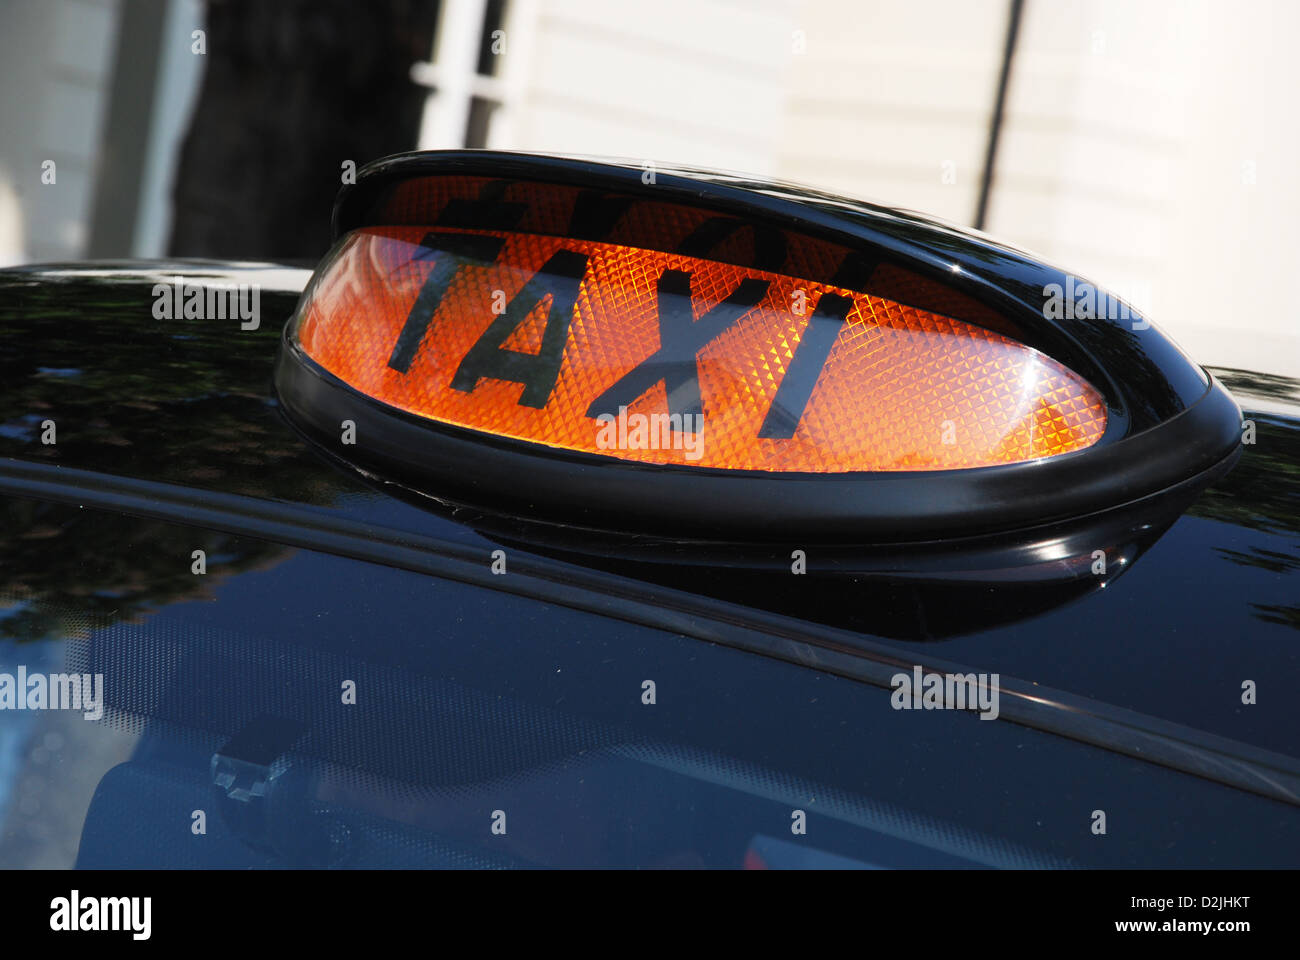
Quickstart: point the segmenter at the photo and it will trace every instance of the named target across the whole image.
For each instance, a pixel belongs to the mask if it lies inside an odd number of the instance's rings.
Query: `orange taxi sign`
[[[734,470],[821,473],[940,470],[1008,464],[1066,453],[1093,445],[1106,430],[1106,405],[1095,389],[1060,363],[1025,345],[981,327],[830,284],[674,253],[609,243],[509,231],[410,226],[371,226],[350,232],[304,296],[296,334],[303,353],[358,392],[416,417],[548,447],[642,462]]]

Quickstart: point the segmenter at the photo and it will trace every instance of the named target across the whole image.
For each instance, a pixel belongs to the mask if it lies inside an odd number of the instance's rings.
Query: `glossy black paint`
[[[176,271],[237,282],[241,271],[176,265],[111,274],[0,272],[0,343],[23,345],[0,355],[0,593],[26,598],[0,617],[7,644],[59,644],[91,625],[86,653],[109,665],[128,663],[118,701],[158,733],[137,749],[131,767],[105,777],[82,843],[90,865],[162,863],[143,830],[194,798],[169,771],[192,770],[200,796],[209,758],[268,706],[313,719],[310,709],[279,701],[287,677],[310,678],[341,653],[366,666],[377,685],[403,677],[441,703],[466,703],[463,692],[441,692],[439,679],[602,723],[620,717],[636,736],[662,736],[844,789],[862,790],[904,809],[1030,844],[1076,864],[1294,864],[1300,844],[1295,808],[1272,798],[1294,778],[1299,707],[1288,691],[1300,665],[1300,383],[1221,370],[1259,429],[1256,443],[1179,517],[1162,516],[1139,551],[1119,553],[1128,572],[1066,590],[1014,581],[916,584],[855,566],[844,553],[809,551],[807,576],[756,569],[740,554],[695,569],[586,557],[501,528],[451,504],[426,510],[424,497],[325,460],[285,422],[271,394],[272,356],[295,295],[263,292],[263,327],[249,333],[226,321],[153,320],[151,286]],[[374,757],[348,752],[322,716],[315,756],[424,783],[481,769],[471,746],[521,736],[499,711],[458,714],[426,731],[423,711],[391,710],[356,736],[383,747]],[[887,677],[910,664],[1002,672],[1005,722],[897,713],[888,709]],[[604,849],[508,847],[525,862],[645,863],[641,848]],[[1121,810],[1132,827],[1100,844],[1086,834],[1086,813],[1099,803]],[[674,693],[671,710],[648,716],[631,696],[650,670]],[[581,787],[570,788],[591,832],[568,828],[566,838],[623,836],[582,805]],[[703,795],[667,817],[690,825],[710,816]],[[199,545],[214,559],[206,582],[189,574],[189,552]],[[680,836],[712,864],[735,854]],[[505,545],[512,573],[491,575],[490,552]],[[1241,705],[1241,680],[1260,683],[1259,704]],[[56,419],[60,442],[43,446],[38,423]],[[166,651],[184,667],[172,674],[149,667]],[[230,839],[227,865],[257,865]],[[853,852],[854,838],[832,831],[829,847]],[[596,771],[575,769],[591,790]],[[394,704],[418,702],[394,688]],[[296,800],[284,810],[306,823]],[[449,757],[437,744],[465,745]]]
[[[70,469],[174,485],[183,502],[202,504],[208,495],[235,495],[234,507],[252,505],[240,496],[272,501],[263,511],[271,517],[277,504],[309,511],[323,527],[341,521],[433,538],[480,557],[504,539],[577,555],[561,534],[552,538],[487,521],[475,511],[436,501],[323,458],[286,424],[269,391],[279,323],[293,310],[294,294],[264,294],[264,325],[248,334],[233,324],[199,320],[153,321],[150,285],[171,275],[166,271],[144,270],[109,278],[8,271],[3,276],[5,340],[22,340],[26,349],[5,354],[0,371],[6,417],[0,443],[11,477],[25,464],[49,466],[48,483],[55,485]],[[1255,415],[1262,437],[1245,451],[1240,466],[1199,496],[1173,530],[1186,529],[1189,518],[1203,516],[1225,521],[1224,545],[1259,535],[1264,556],[1290,557],[1300,525],[1294,463],[1300,460],[1295,416]],[[810,552],[808,580],[780,577],[786,588],[776,594],[774,577],[755,577],[752,585],[726,587],[725,596],[751,607],[803,609],[790,592],[816,592],[804,616],[869,636],[877,633],[877,614],[857,596],[865,577],[892,578],[890,569],[864,567],[850,551]],[[1183,584],[1189,575],[1219,568],[1216,540],[1202,536],[1202,547],[1185,557],[1162,554],[1162,579]],[[996,584],[981,586],[1005,612],[1004,622],[1039,614],[1043,605],[1020,595],[1020,585],[1010,572]],[[1234,563],[1227,570],[1254,570],[1261,605],[1276,606],[1285,594],[1287,562],[1261,560],[1257,566]],[[980,622],[936,598],[925,621],[950,621],[939,637],[976,630]],[[1294,382],[1234,374],[1240,383],[1294,409]],[[704,597],[721,593],[725,570],[680,571],[679,584]],[[740,571],[756,566],[753,556],[731,548],[713,557],[718,566]],[[48,416],[63,424],[57,446],[42,446],[34,418]],[[1124,651],[1122,640],[1110,650],[1103,635],[1082,645],[1104,660]],[[1132,526],[1151,535],[1172,518],[1160,511]],[[1220,605],[1247,615],[1238,632],[1250,625],[1251,607],[1224,599]],[[780,556],[772,552],[757,563],[775,565]],[[934,634],[922,629],[903,634],[923,638]],[[670,551],[661,567],[679,563]],[[239,280],[236,271],[220,274],[227,281]],[[587,560],[590,567],[602,567],[606,559]]]
[[[1240,413],[1228,393],[1153,327],[1128,319],[1055,320],[1044,317],[1045,290],[1074,282],[1066,274],[1006,247],[910,215],[783,186],[743,182],[708,174],[659,170],[648,184],[640,167],[482,151],[407,154],[368,165],[341,193],[333,215],[336,234],[383,219],[378,211],[394,185],[409,177],[460,174],[582,187],[620,197],[679,203],[827,240],[856,253],[905,265],[1002,312],[1029,343],[1083,375],[1101,391],[1109,408],[1108,430],[1100,442],[1087,449],[1030,463],[966,470],[822,475],[668,467],[558,450],[444,425],[362,397],[299,350],[290,325],[276,372],[277,392],[291,418],[328,450],[338,453],[339,423],[353,419],[362,439],[346,458],[433,497],[548,522],[683,542],[841,544],[898,546],[1008,532],[1021,541],[1029,529],[1056,521],[1076,520],[1165,493],[1200,476],[1203,484],[1231,465],[1239,447]]]

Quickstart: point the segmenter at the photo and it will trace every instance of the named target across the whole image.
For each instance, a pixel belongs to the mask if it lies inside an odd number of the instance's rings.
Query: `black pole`
[[[985,226],[999,140],[1005,109],[1005,104],[1011,71],[1024,4],[1024,0],[1011,0],[1002,62],[994,108],[991,119],[978,201],[973,226],[981,231]]]

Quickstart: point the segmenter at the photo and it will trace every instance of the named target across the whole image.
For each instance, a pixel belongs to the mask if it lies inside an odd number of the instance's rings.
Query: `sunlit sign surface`
[[[355,390],[384,404],[444,424],[560,449],[646,462],[734,470],[822,473],[973,468],[1049,457],[1088,447],[1106,431],[1106,406],[1095,389],[1067,368],[1024,344],[984,328],[868,294],[756,268],[626,245],[499,230],[438,226],[370,226],[348,234],[305,296],[296,334],[304,354]]]

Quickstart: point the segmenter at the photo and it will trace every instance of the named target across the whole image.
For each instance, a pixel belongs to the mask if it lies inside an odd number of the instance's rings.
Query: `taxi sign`
[[[304,354],[357,391],[384,404],[447,424],[550,447],[638,461],[726,469],[824,473],[969,468],[1052,456],[1088,447],[1104,434],[1107,412],[1096,390],[1063,365],[996,332],[867,294],[791,276],[640,248],[524,233],[374,226],[351,232],[304,301],[297,335]]]
[[[367,166],[341,193],[334,212],[335,246],[317,268],[286,331],[275,374],[279,398],[290,420],[341,462],[434,499],[548,524],[685,541],[780,541],[928,544],[1027,530],[1124,507],[1203,481],[1239,453],[1240,411],[1222,387],[1136,312],[1120,320],[1049,309],[1047,292],[1073,289],[1071,276],[1007,247],[921,217],[780,184],[664,167],[648,178],[640,165],[481,151],[445,151],[397,156]]]

